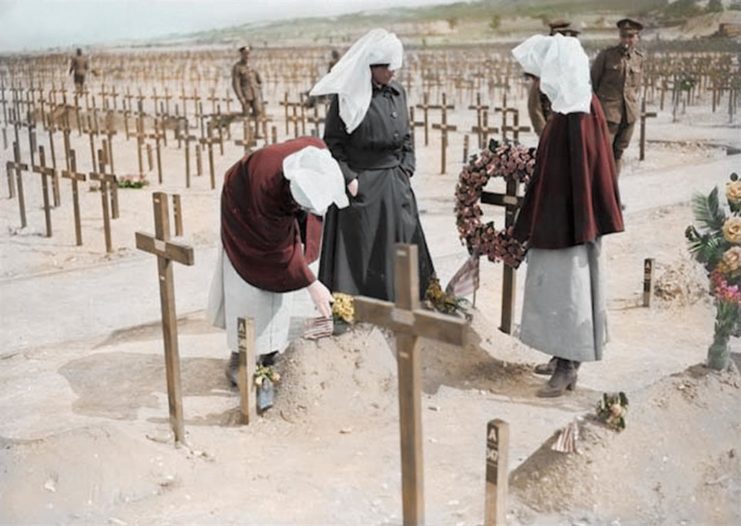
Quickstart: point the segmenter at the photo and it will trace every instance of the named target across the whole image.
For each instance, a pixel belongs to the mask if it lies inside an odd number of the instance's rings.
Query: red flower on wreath
[[[483,212],[480,205],[482,191],[491,178],[502,177],[506,182],[515,181],[527,184],[533,173],[535,161],[535,150],[515,143],[499,144],[493,140],[489,147],[483,150],[465,166],[460,174],[456,190],[456,203],[455,207],[456,219],[459,236],[472,254],[486,255],[491,262],[502,261],[516,269],[524,258],[526,247],[512,236],[511,230],[497,230],[493,221],[482,223]]]

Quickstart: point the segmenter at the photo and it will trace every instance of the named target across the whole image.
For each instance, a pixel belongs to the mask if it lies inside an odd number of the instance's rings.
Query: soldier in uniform
[[[259,120],[264,111],[262,99],[261,86],[262,82],[259,73],[250,66],[249,59],[251,49],[249,45],[244,45],[239,48],[241,59],[233,66],[232,73],[232,84],[236,95],[242,106],[244,116],[252,115],[255,125],[256,137],[260,137]]]
[[[644,54],[636,48],[643,25],[638,22],[627,18],[616,23],[620,31],[620,44],[603,50],[597,56],[591,68],[591,79],[594,92],[600,100],[607,122],[618,176],[620,172],[623,152],[629,145],[633,132],[635,123],[639,116],[639,100],[642,83],[642,75]]]
[[[82,51],[79,47],[76,51],[76,55],[71,58],[69,70],[69,74],[72,74],[76,92],[80,94],[83,90],[86,73],[87,73],[89,66],[88,58],[82,55]]]
[[[540,82],[538,78],[531,75],[526,74],[531,80],[528,97],[528,112],[535,132],[539,137],[547,121],[551,113],[551,104],[546,95],[540,91]],[[557,20],[549,23],[550,31],[550,36],[557,34],[561,34],[565,36],[578,37],[580,31],[571,25],[570,21],[562,20]]]

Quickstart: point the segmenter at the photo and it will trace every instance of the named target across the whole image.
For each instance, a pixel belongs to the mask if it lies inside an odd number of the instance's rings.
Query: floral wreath
[[[512,236],[512,229],[504,230],[496,230],[493,221],[482,223],[481,218],[483,214],[480,204],[483,190],[491,178],[500,177],[507,181],[521,182],[527,185],[533,173],[535,162],[535,149],[525,147],[517,143],[506,142],[502,144],[492,140],[486,148],[472,158],[460,173],[455,195],[456,199],[455,210],[457,226],[460,238],[471,254],[484,255],[492,262],[501,261],[515,268],[519,266],[526,252],[526,246]]]

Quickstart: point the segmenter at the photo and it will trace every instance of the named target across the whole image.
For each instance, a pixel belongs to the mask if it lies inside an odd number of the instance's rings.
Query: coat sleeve
[[[601,50],[598,54],[593,63],[591,70],[591,75],[592,89],[595,93],[598,91],[604,69],[605,64],[606,54],[604,50]]]
[[[324,136],[324,140],[333,156],[338,163],[344,176],[346,185],[357,178],[358,174],[348,166],[347,159],[346,146],[349,136],[346,131],[344,124],[339,115],[339,107],[338,96],[334,95],[329,109],[326,115]]]
[[[528,111],[535,133],[540,136],[546,123],[546,118],[544,114],[540,98],[539,79],[533,79],[530,88],[528,96]]]
[[[402,91],[402,95],[401,99],[402,103],[402,109],[401,114],[407,116],[407,126],[402,145],[402,152],[401,167],[410,177],[414,174],[416,167],[416,161],[414,145],[411,134],[411,127],[413,123],[409,122],[407,107],[407,100],[406,93]]]

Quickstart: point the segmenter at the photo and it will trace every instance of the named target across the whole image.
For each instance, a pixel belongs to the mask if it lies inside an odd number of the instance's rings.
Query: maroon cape
[[[321,139],[310,137],[305,137],[281,143],[267,146],[243,158],[228,170],[225,176],[221,200],[221,235],[223,246],[230,261],[237,272],[245,281],[260,289],[275,292],[286,292],[301,289],[314,282],[316,278],[307,265],[318,258],[322,229],[321,218],[310,214],[306,215],[306,225],[305,254],[302,247],[301,228],[299,222],[304,214],[291,195],[289,183],[283,175],[282,164],[285,157],[307,146],[327,147]]]
[[[522,242],[527,241],[531,247],[543,249],[561,249],[592,241],[600,236],[624,230],[617,180],[616,170],[603,111],[597,98],[593,94],[590,113],[553,114],[544,128],[537,151],[534,173],[514,227],[514,236]]]

